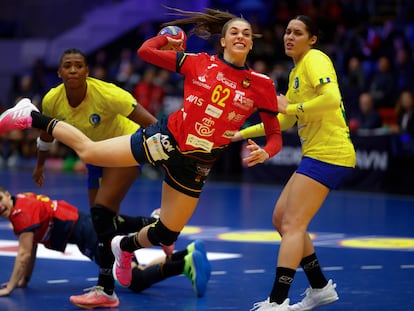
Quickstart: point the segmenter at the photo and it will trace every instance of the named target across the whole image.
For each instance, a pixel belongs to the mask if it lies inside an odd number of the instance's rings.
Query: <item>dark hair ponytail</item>
[[[193,34],[203,39],[207,39],[214,35],[219,35],[223,36],[227,29],[229,22],[236,20],[242,20],[250,25],[250,23],[242,17],[238,17],[231,13],[209,8],[205,9],[205,12],[201,12],[187,11],[175,8],[168,7],[166,8],[172,11],[169,15],[181,16],[182,18],[163,23],[160,27],[171,26],[179,26],[183,25],[194,24],[193,28],[188,32],[188,36]],[[262,36],[259,34],[252,34],[254,39]]]
[[[316,36],[319,40],[320,36],[320,32],[319,29],[317,25],[313,20],[313,19],[308,16],[304,15],[297,15],[294,19],[294,20],[298,20],[304,23],[309,34],[309,37]]]

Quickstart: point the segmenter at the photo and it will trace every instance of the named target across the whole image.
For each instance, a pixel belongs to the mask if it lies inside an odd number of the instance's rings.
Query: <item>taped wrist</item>
[[[56,140],[50,141],[52,142],[47,142],[43,141],[39,136],[37,139],[37,149],[40,151],[49,151],[52,147],[55,141]]]

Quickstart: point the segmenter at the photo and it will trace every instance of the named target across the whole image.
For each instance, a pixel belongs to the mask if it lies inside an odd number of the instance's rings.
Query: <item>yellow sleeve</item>
[[[303,103],[297,103],[291,104],[287,107],[286,114],[289,115],[294,115],[302,113],[316,113],[328,111],[337,109],[341,102],[341,97],[337,83],[325,83],[318,86],[319,95],[312,99]]]
[[[243,139],[252,138],[258,137],[265,136],[265,129],[263,123],[260,123],[253,125],[241,130],[240,133]]]
[[[291,115],[283,114],[279,113],[277,117],[278,117],[280,125],[281,131],[284,131],[288,129],[293,127],[296,124],[297,120],[296,115]]]
[[[240,129],[240,134],[243,139],[265,136],[265,131],[263,123],[259,123],[254,125],[253,125],[241,130]],[[279,121],[280,125],[280,130],[283,131],[290,128],[295,125],[296,121],[296,116],[292,116],[284,115],[279,113],[277,117]]]

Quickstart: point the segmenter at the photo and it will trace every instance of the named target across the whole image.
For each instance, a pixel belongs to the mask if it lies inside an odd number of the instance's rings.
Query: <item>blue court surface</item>
[[[176,243],[176,249],[182,248],[195,239],[204,240],[212,268],[212,274],[205,297],[196,298],[192,290],[190,281],[184,276],[174,277],[157,284],[139,295],[117,286],[116,291],[121,301],[118,310],[248,310],[255,302],[263,300],[268,296],[272,285],[278,248],[279,238],[272,227],[271,216],[274,204],[281,190],[279,185],[250,184],[210,181],[206,186],[197,210]],[[336,282],[340,300],[319,310],[351,311],[414,310],[414,196],[403,196],[345,191],[332,192],[310,226],[318,255],[328,277]],[[65,254],[38,249],[38,257],[32,279],[28,288],[15,290],[10,297],[0,297],[0,310],[15,311],[68,310],[80,310],[69,302],[69,296],[81,294],[84,289],[96,285],[97,266],[80,255],[76,248],[71,246]],[[47,172],[47,179],[43,188],[39,190],[31,180],[31,170],[1,170],[0,183],[12,192],[32,191],[68,201],[87,211],[86,177],[82,174],[57,172]],[[157,208],[160,200],[161,181],[138,178],[123,203],[122,213],[132,215],[149,215],[153,209]],[[0,282],[6,282],[12,270],[17,248],[17,239],[13,234],[8,222],[2,218],[0,222]],[[291,302],[297,302],[308,285],[304,273],[298,270],[290,294]],[[163,254],[159,248],[140,250],[137,254],[141,262],[148,262],[151,258]]]

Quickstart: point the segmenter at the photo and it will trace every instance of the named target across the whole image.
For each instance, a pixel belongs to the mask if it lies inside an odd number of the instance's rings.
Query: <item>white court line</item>
[[[56,284],[69,283],[69,280],[65,279],[60,279],[62,280],[48,280],[47,283],[52,284]]]
[[[63,253],[45,248],[43,244],[38,244],[36,257],[38,258],[62,260],[85,261],[87,262],[91,260],[81,253],[76,245],[72,244],[68,244],[64,253]],[[156,247],[152,248],[145,248],[137,250],[135,253],[140,263],[144,265],[162,256],[165,256],[163,251],[159,248]],[[16,257],[18,248],[18,240],[1,240],[0,238],[0,256],[7,256]],[[243,254],[237,253],[213,252],[207,252],[207,256],[210,261],[221,260],[225,260],[241,258]],[[9,248],[6,250],[2,250],[1,248]]]
[[[247,274],[265,273],[265,269],[253,269],[249,270],[244,270],[244,273]]]
[[[327,271],[339,271],[344,270],[344,267],[342,266],[334,266],[330,267],[323,267],[322,270]]]
[[[378,270],[383,269],[383,266],[381,265],[364,265],[366,266],[361,266],[360,269],[363,270]]]

